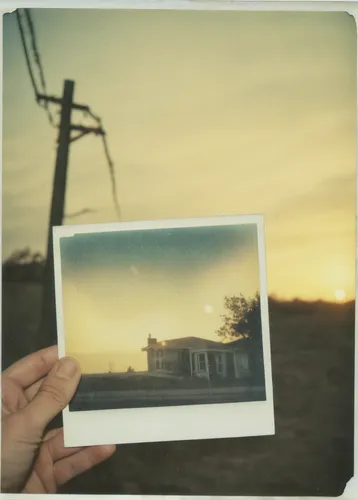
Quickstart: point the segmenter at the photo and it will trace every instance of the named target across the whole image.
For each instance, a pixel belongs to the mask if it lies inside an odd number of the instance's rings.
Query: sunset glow
[[[356,62],[356,27],[353,17],[346,13],[286,12],[118,11],[71,9],[38,9],[33,12],[50,94],[61,95],[64,76],[76,81],[75,101],[89,105],[103,118],[118,181],[118,195],[124,221],[211,216],[219,214],[265,214],[268,292],[284,299],[297,297],[307,300],[352,300],[355,294],[355,228]],[[45,253],[56,140],[57,136],[34,99],[21,48],[15,13],[4,15],[3,257],[25,246]],[[115,222],[117,218],[112,201],[104,154],[98,137],[84,137],[71,147],[66,196],[66,213],[74,213],[88,206],[91,210],[68,222],[78,224]],[[217,312],[217,304],[203,296],[197,306],[208,318]],[[128,263],[128,272],[138,280],[144,271],[139,264]],[[100,41],[90,33],[101,33]]]
[[[345,301],[346,297],[346,294],[344,290],[340,289],[335,291],[335,298],[337,302],[341,302]]]

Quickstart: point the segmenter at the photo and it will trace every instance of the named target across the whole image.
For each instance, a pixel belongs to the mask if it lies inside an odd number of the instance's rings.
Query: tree
[[[224,306],[227,311],[227,313],[222,316],[224,323],[216,332],[219,336],[226,340],[234,340],[240,338],[246,338],[252,340],[257,340],[261,339],[261,325],[260,302],[260,297],[258,292],[251,298],[246,298],[241,294],[238,296],[224,297]]]
[[[262,341],[261,308],[259,292],[251,298],[246,298],[241,294],[238,296],[224,297],[224,306],[227,312],[222,316],[223,320],[223,324],[216,332],[218,336],[226,340],[231,341],[245,338],[248,345],[249,359],[250,366],[254,377],[258,382],[264,380],[263,350]]]
[[[45,264],[45,258],[40,252],[32,252],[30,248],[26,246],[26,248],[14,251],[2,264],[2,271],[3,281],[27,282],[42,282]]]

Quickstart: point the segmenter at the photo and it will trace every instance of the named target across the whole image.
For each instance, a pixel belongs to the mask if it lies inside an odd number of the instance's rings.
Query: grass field
[[[163,390],[164,389],[152,390],[113,390],[89,391],[77,393],[75,397],[71,402],[69,407],[70,411],[87,411],[111,409],[158,407],[179,406],[209,404],[216,404],[261,401],[265,401],[265,387],[239,387],[219,388]]]
[[[276,427],[276,436],[220,440],[127,445],[118,447],[116,454],[106,463],[72,481],[60,492],[77,493],[166,494],[193,495],[339,496],[353,473],[353,380],[354,358],[354,304],[338,304],[271,301],[270,309],[272,356]],[[6,284],[3,288],[3,367],[47,343],[36,333],[39,317],[39,303],[42,289],[37,285],[24,285]],[[225,425],[224,419],[219,425]]]
[[[90,391],[121,390],[119,391],[134,390],[145,390],[149,391],[166,390],[194,390],[207,389],[211,387],[222,388],[236,387],[240,385],[246,386],[253,383],[248,379],[218,380],[211,380],[210,385],[207,379],[197,377],[193,378],[187,377],[163,376],[153,376],[149,373],[142,372],[130,374],[125,373],[83,374],[78,390],[78,392],[84,393]]]
[[[80,384],[74,397],[70,404],[70,411],[81,411],[128,408],[158,407],[203,404],[213,404],[256,401],[262,401],[266,399],[265,389],[264,385],[255,388],[253,381],[247,379],[238,384],[236,380],[214,380],[209,383],[206,379],[197,377],[153,376],[149,373],[142,372],[140,373],[116,373],[84,374],[81,378]]]

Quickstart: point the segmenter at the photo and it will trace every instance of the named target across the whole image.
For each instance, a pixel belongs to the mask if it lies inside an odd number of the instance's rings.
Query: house
[[[160,341],[149,336],[147,342],[147,346],[141,350],[147,352],[148,372],[158,372],[175,374],[179,376],[194,377],[199,377],[209,379],[236,379],[249,376],[249,356],[245,339],[228,343],[217,342],[196,337],[190,337]]]

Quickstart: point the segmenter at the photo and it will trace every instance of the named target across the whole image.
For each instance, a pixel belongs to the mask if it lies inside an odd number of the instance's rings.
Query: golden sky
[[[49,93],[60,95],[64,77],[76,80],[76,102],[90,104],[103,118],[117,172],[120,202],[124,220],[248,213],[264,213],[266,219],[268,291],[283,297],[322,298],[333,299],[335,289],[344,289],[349,299],[354,293],[355,147],[356,57],[356,30],[354,19],[346,13],[292,13],[149,11],[33,10]],[[44,112],[35,104],[25,66],[14,14],[4,16],[4,129],[3,152],[3,251],[5,257],[14,249],[28,246],[44,252],[55,151],[55,131],[49,127]],[[76,219],[76,223],[109,222],[117,220],[111,198],[109,178],[100,140],[95,137],[87,137],[73,144],[71,149],[66,206],[67,214],[87,207],[98,211]],[[73,121],[80,123],[84,118],[76,114]]]
[[[61,254],[64,326],[66,354],[74,356],[81,362],[83,371],[107,371],[110,363],[112,370],[126,371],[129,365],[138,370],[147,370],[146,354],[140,351],[146,346],[149,333],[160,341],[177,338],[194,336],[219,341],[216,331],[222,324],[224,311],[224,297],[242,294],[248,298],[260,291],[257,231],[255,224],[237,226],[167,229],[86,234],[81,234],[60,239]]]

